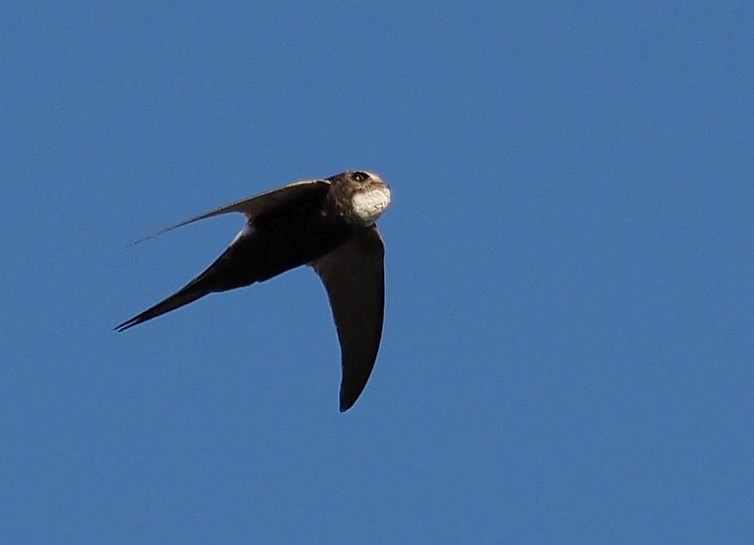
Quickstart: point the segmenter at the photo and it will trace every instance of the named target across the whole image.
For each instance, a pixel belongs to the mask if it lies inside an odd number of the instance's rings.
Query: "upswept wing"
[[[228,213],[242,213],[249,219],[260,216],[280,206],[308,195],[313,196],[326,193],[331,183],[325,180],[306,180],[292,183],[255,196],[242,199],[190,218],[168,227],[134,242],[136,244],[173,230],[198,221]]]
[[[379,347],[382,332],[384,312],[384,245],[376,226],[358,231],[346,244],[313,262],[312,265],[320,277],[327,291],[341,347],[342,363],[342,379],[340,393],[340,409],[342,413],[354,404],[365,387],[374,365]]]

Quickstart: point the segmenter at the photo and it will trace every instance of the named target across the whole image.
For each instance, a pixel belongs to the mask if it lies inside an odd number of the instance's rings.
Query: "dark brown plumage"
[[[266,280],[301,265],[311,264],[322,280],[327,292],[341,347],[342,378],[340,394],[340,410],[345,411],[353,405],[363,390],[374,366],[381,338],[384,307],[384,245],[374,222],[390,204],[390,190],[378,176],[364,171],[348,171],[326,179],[299,182],[227,205],[185,221],[162,232],[203,219],[231,212],[242,212],[247,218],[247,224],[224,252],[203,272],[174,294],[116,327],[117,331],[123,331],[192,302],[210,293],[226,291]]]

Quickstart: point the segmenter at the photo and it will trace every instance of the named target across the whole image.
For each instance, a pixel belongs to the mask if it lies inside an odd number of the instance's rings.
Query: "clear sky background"
[[[6,544],[445,543],[750,543],[754,532],[754,26],[754,3],[742,2],[229,2],[215,7],[189,2],[5,2],[0,9],[0,214],[0,535]],[[244,224],[240,215],[207,220],[132,247],[126,243],[214,206],[299,179],[324,177],[353,167],[378,172],[392,185],[394,204],[379,222],[387,247],[386,321],[381,351],[370,383],[351,412],[338,413],[339,349],[324,290],[311,270],[299,269],[252,288],[212,296],[121,335],[111,328],[182,286],[216,257]]]

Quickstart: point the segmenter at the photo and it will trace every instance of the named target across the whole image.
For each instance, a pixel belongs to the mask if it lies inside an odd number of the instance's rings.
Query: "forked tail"
[[[116,331],[121,332],[183,306],[188,304],[214,291],[208,284],[207,279],[200,276],[191,282],[174,294],[141,313],[122,323],[115,328]]]

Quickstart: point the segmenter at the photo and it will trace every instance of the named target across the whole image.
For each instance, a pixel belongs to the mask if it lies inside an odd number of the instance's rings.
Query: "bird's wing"
[[[326,193],[331,183],[324,180],[306,180],[293,183],[261,194],[236,201],[177,223],[136,241],[131,244],[136,244],[186,225],[208,218],[232,212],[242,213],[249,219],[260,216],[277,207],[297,199]]]
[[[382,333],[384,310],[384,245],[376,226],[358,231],[347,243],[313,262],[313,267],[320,277],[327,291],[341,347],[342,363],[342,379],[340,393],[340,411],[345,411],[353,405],[365,387],[375,362]]]

